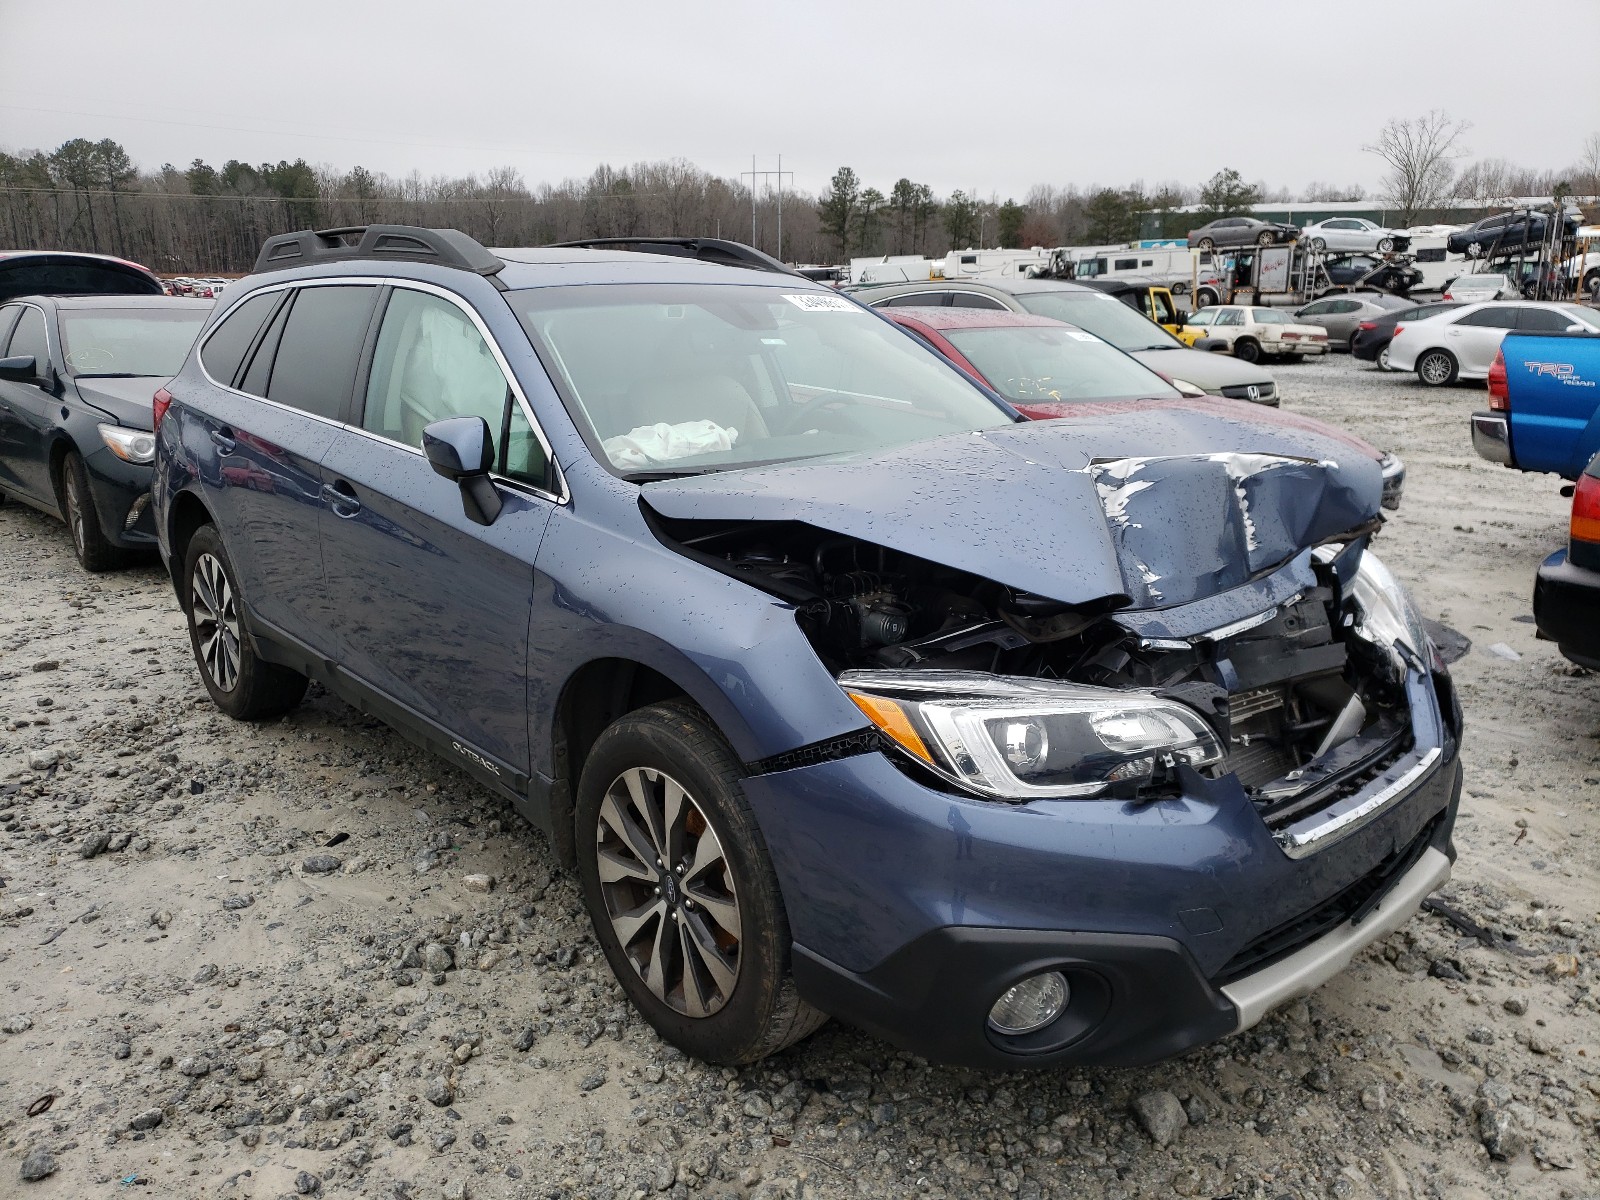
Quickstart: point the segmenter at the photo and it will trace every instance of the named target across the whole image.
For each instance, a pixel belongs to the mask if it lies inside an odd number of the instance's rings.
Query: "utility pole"
[[[756,211],[756,178],[767,179],[775,176],[777,180],[777,227],[778,243],[776,257],[783,258],[782,235],[782,208],[783,180],[785,176],[793,177],[793,172],[786,172],[781,168],[781,153],[778,157],[778,170],[757,170],[756,155],[752,155],[752,170],[747,173],[741,173],[741,177],[747,175],[751,178],[752,230],[751,244],[755,247],[757,240]]]

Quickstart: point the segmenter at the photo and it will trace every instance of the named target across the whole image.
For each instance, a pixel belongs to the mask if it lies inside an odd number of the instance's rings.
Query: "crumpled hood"
[[[797,521],[929,560],[1073,606],[1107,602],[1146,610],[1185,604],[1228,590],[1277,568],[1302,550],[1372,522],[1380,513],[1381,469],[1370,456],[1316,430],[1261,423],[1230,412],[1153,410],[1108,416],[1088,415],[945,436],[868,454],[840,456],[648,483],[642,487],[643,502],[666,519]]]
[[[140,376],[132,378],[76,377],[73,383],[83,401],[112,417],[119,425],[151,431],[153,427],[153,395],[167,381],[157,377]]]

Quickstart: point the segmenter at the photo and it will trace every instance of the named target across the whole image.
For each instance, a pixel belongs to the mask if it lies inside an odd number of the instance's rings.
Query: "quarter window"
[[[5,346],[12,328],[16,322],[22,310],[21,305],[8,305],[0,308],[0,349]]]
[[[295,298],[274,357],[267,399],[330,420],[342,420],[351,394],[355,371],[370,320],[376,289],[369,286],[302,287]]]
[[[245,355],[275,303],[281,298],[281,293],[269,292],[250,297],[229,314],[205,342],[200,354],[203,366],[213,379],[227,386],[232,386],[237,377]]]
[[[1570,325],[1576,323],[1573,317],[1556,310],[1529,308],[1521,309],[1519,328],[1523,330],[1546,332],[1565,332]]]

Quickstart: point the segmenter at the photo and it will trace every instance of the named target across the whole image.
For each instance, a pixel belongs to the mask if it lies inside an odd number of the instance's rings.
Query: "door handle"
[[[230,454],[236,449],[236,441],[229,429],[224,427],[208,429],[208,435],[213,444],[224,454]]]
[[[358,515],[363,506],[356,497],[352,486],[345,481],[341,480],[331,484],[325,484],[322,489],[322,495],[337,516],[347,519]]]

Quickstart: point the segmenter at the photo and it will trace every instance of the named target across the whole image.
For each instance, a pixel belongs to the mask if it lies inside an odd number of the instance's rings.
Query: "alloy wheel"
[[[1389,347],[1385,346],[1380,352],[1377,359],[1377,364],[1380,369],[1386,371],[1390,369],[1389,352]]]
[[[87,532],[85,526],[85,515],[74,482],[69,475],[62,490],[64,495],[64,503],[66,511],[66,520],[74,546],[81,558],[86,551],[87,541]]]
[[[239,620],[235,596],[220,560],[207,552],[196,560],[191,585],[191,606],[197,646],[201,660],[216,687],[225,692],[232,691],[238,682],[241,656]]]
[[[1425,382],[1432,385],[1441,385],[1449,378],[1450,368],[1448,360],[1442,354],[1429,354],[1424,357],[1419,368],[1421,374]]]
[[[697,1019],[720,1011],[732,995],[739,973],[743,940],[740,906],[732,872],[719,837],[697,802],[678,781],[658,770],[632,767],[614,779],[600,805],[595,850],[601,889],[612,929],[623,952],[652,994],[679,1014]]]

